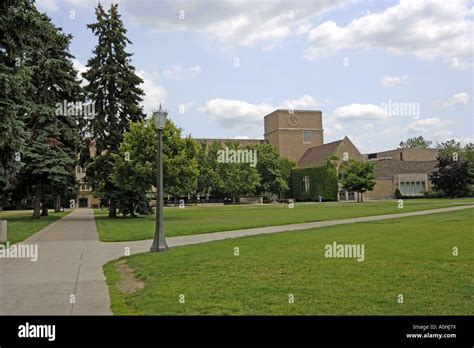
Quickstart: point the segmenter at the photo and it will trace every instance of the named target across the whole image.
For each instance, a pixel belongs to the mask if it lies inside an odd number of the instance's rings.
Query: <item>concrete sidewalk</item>
[[[17,315],[59,315],[82,314],[111,314],[109,296],[101,265],[108,260],[102,255],[92,209],[78,209],[60,220],[49,225],[20,244],[38,244],[38,260],[32,263],[30,259],[21,258],[0,259],[0,315],[12,314]]]
[[[78,209],[60,220],[53,223],[20,244],[38,244],[39,256],[37,263],[26,259],[0,259],[0,315],[111,315],[108,290],[103,273],[102,266],[107,262],[125,255],[126,250],[133,254],[149,251],[152,240],[125,242],[111,242],[105,243],[99,241],[92,209]],[[212,233],[167,238],[167,242],[170,247],[188,245],[261,234],[275,233],[308,229],[337,225],[416,216],[474,208],[474,204],[413,212],[362,217],[348,219],[294,224]],[[75,295],[75,303],[70,303],[71,295]]]

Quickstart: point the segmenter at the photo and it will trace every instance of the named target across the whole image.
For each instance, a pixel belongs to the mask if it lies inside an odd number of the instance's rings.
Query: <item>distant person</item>
[[[320,194],[319,196],[319,202],[321,203],[323,200],[323,198]]]

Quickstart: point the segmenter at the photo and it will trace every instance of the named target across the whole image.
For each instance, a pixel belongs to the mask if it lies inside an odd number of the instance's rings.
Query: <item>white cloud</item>
[[[246,1],[224,0],[215,1],[195,0],[184,1],[168,0],[154,1],[150,0],[140,1],[124,0],[123,2],[128,13],[132,15],[137,22],[149,28],[160,31],[175,31],[190,30],[203,33],[210,38],[225,46],[249,46],[261,44],[264,49],[272,49],[291,35],[309,30],[308,24],[309,20],[348,2],[347,0],[325,0],[313,1],[301,0],[289,1],[283,0],[261,1]]]
[[[303,96],[297,99],[284,100],[281,105],[281,108],[296,109],[305,109],[313,107],[318,104],[317,103],[316,101],[312,96],[306,95]]]
[[[201,73],[202,69],[199,65],[196,65],[188,67],[183,67],[179,65],[173,65],[163,70],[163,76],[167,79],[181,80],[187,78],[195,77]]]
[[[414,54],[417,58],[428,61],[438,59],[451,64],[455,67],[464,68],[472,65],[472,51],[473,47],[472,32],[473,22],[471,18],[473,10],[469,8],[467,0],[453,1],[435,1],[401,0],[399,5],[388,8],[382,12],[365,15],[352,21],[345,26],[339,26],[333,21],[326,21],[310,31],[308,35],[310,46],[305,53],[305,57],[310,60],[327,57],[345,49],[360,49],[381,48],[396,55]]]
[[[341,124],[337,123],[334,123],[332,119],[328,119],[328,121],[324,123],[324,133],[326,135],[331,135],[340,134],[343,132],[343,128]],[[323,121],[324,122],[324,118]]]
[[[384,87],[391,87],[402,84],[406,83],[407,79],[407,75],[399,76],[391,76],[387,75],[383,77],[382,77],[380,81]]]
[[[388,118],[389,116],[385,110],[381,107],[377,105],[371,104],[362,104],[354,103],[349,105],[343,106],[336,109],[333,112],[334,117],[341,120],[383,120]]]
[[[208,101],[207,101],[204,107],[200,108],[200,111],[207,113],[210,117],[212,121],[219,123],[223,128],[261,128],[263,116],[271,112],[275,109],[272,105],[267,103],[253,104],[238,100],[218,99],[213,99]]]
[[[459,104],[462,104],[467,105],[469,101],[470,97],[468,93],[462,92],[463,93],[458,93],[453,95],[448,102],[444,103],[443,106],[447,107]]]
[[[474,136],[466,136],[462,137],[458,137],[454,138],[456,141],[460,142],[462,146],[464,146],[470,143],[474,144]]]
[[[78,72],[77,77],[79,80],[82,80],[81,85],[83,86],[87,84],[86,80],[82,77],[82,73],[85,73],[88,69],[84,64],[77,59],[74,59],[72,60],[73,66]]]
[[[436,132],[435,131],[435,136],[444,139],[444,141],[452,138],[453,132],[452,132],[448,130],[441,130]]]
[[[296,32],[297,35],[301,35],[305,34],[309,32],[311,28],[311,23],[309,22],[305,22],[297,27]]]
[[[58,10],[59,8],[57,1],[53,0],[37,0],[36,3],[37,7],[38,5],[39,10],[48,11],[49,11],[53,12]]]
[[[205,106],[198,109],[209,115],[211,120],[216,122],[225,128],[249,128],[257,129],[262,127],[263,116],[279,108],[307,109],[312,108],[320,103],[311,96],[307,95],[303,95],[302,97],[294,99],[287,99],[275,105],[268,102],[262,102],[254,104],[239,100],[221,99],[213,99],[206,102]]]
[[[160,103],[164,103],[166,99],[167,93],[166,89],[161,85],[158,84],[149,76],[154,74],[147,75],[143,70],[136,73],[144,80],[143,84],[139,86],[144,90],[145,95],[142,103],[144,110],[146,114],[151,114],[152,111],[158,107]]]
[[[437,117],[432,117],[434,118],[429,118],[418,120],[414,122],[409,125],[405,129],[406,132],[415,133],[422,133],[430,131],[434,129],[438,129],[452,123],[452,121],[446,120],[441,120],[441,119]]]

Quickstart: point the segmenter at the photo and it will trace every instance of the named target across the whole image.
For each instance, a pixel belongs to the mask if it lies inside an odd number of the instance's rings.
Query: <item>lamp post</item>
[[[163,177],[162,138],[162,133],[166,123],[167,111],[162,109],[161,103],[159,110],[153,112],[153,116],[155,127],[157,131],[157,138],[158,142],[157,151],[157,175],[156,198],[156,221],[154,241],[150,249],[151,252],[162,252],[168,249],[164,235],[163,222]]]

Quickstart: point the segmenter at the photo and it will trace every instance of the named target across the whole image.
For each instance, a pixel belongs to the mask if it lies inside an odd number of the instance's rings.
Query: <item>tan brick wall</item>
[[[346,140],[341,143],[336,151],[335,155],[341,160],[342,160],[345,152],[347,152],[349,160],[353,159],[356,160],[364,160],[364,156],[362,156],[356,147],[349,141],[346,141]]]
[[[271,144],[275,146],[279,152],[279,154],[297,162],[308,148],[323,144],[322,115],[322,111],[314,111],[294,110],[292,115],[288,110],[281,110],[279,109],[264,117],[265,131],[265,139]],[[304,131],[312,131],[311,143],[303,143]],[[289,121],[294,114],[297,119],[297,125],[293,124]]]
[[[365,193],[364,196],[368,198],[386,198],[393,197],[394,195],[395,189],[393,180],[389,179],[376,179],[376,184],[373,190]]]

